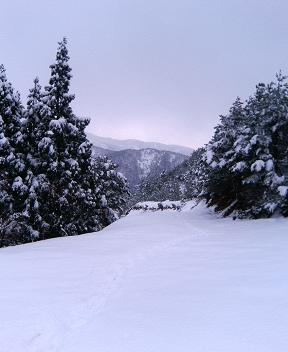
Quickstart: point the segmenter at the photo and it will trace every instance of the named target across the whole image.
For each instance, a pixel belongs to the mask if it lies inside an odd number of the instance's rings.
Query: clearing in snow
[[[135,212],[120,220],[100,232],[76,237],[60,238],[0,250],[1,289],[0,294],[0,352],[135,352],[288,352],[288,219],[273,219],[249,221],[235,221],[218,218],[201,204],[191,211]]]

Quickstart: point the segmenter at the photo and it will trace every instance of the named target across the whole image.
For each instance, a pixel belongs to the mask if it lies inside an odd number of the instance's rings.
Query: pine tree
[[[242,181],[252,185],[259,190],[262,190],[262,195],[254,205],[252,210],[253,216],[271,216],[275,210],[281,208],[283,200],[278,188],[283,191],[283,185],[288,182],[286,178],[287,172],[287,158],[286,154],[288,145],[284,136],[287,131],[288,91],[285,77],[281,73],[276,76],[277,82],[272,82],[267,85],[262,84],[261,90],[257,85],[255,97],[247,103],[247,108],[249,115],[254,117],[254,123],[251,129],[254,133],[246,145],[248,163],[250,167],[251,175]]]
[[[98,187],[100,199],[101,208],[100,212],[101,216],[101,227],[107,226],[114,221],[124,212],[126,203],[130,194],[128,188],[127,181],[123,175],[117,171],[117,165],[110,160],[105,156],[96,158],[93,164],[94,177],[98,180]]]
[[[46,131],[38,146],[41,156],[41,173],[48,178],[49,194],[42,217],[49,226],[49,235],[56,236],[73,235],[97,230],[112,222],[116,218],[110,215],[103,216],[103,212],[107,215],[112,208],[103,201],[105,194],[102,189],[108,181],[112,184],[113,174],[112,170],[102,175],[97,174],[92,158],[92,145],[88,142],[85,132],[85,128],[89,123],[89,119],[82,119],[74,115],[70,104],[75,97],[69,93],[71,74],[66,38],[59,45],[56,57],[56,63],[51,66],[51,77],[44,96],[43,101],[47,106],[44,122]],[[121,194],[126,190],[124,189],[114,197],[120,200]],[[107,199],[113,199],[109,195]]]
[[[116,165],[106,158],[95,161],[92,157],[92,146],[87,139],[85,130],[90,120],[77,117],[72,111],[71,103],[74,98],[69,92],[71,73],[66,38],[59,44],[55,64],[51,65],[51,77],[48,85],[42,93],[38,78],[36,79],[28,97],[26,111],[22,106],[19,94],[15,93],[11,85],[7,80],[4,68],[0,67],[0,213],[0,246],[22,243],[57,236],[74,235],[99,230],[114,221],[123,210],[128,195],[127,182],[116,170]]]
[[[52,187],[45,173],[46,169],[46,165],[47,155],[49,155],[45,149],[39,147],[45,140],[47,125],[46,117],[49,116],[49,109],[43,101],[43,94],[37,77],[33,82],[33,86],[28,96],[26,109],[24,114],[23,133],[25,144],[25,150],[27,169],[26,184],[28,188],[24,211],[29,221],[30,228],[34,235],[40,239],[46,238],[49,230],[49,224],[43,219],[43,215],[49,210],[46,205],[47,199],[49,199],[51,194],[53,194]]]
[[[25,156],[23,153],[23,143],[22,126],[23,108],[21,103],[19,94],[14,92],[11,84],[7,80],[5,70],[2,65],[0,68],[0,158],[1,167],[0,176],[0,210],[1,220],[0,235],[1,241],[0,246],[4,246],[12,244],[22,243],[31,240],[31,234],[24,212],[24,204],[27,192],[27,187],[24,182],[26,174]]]
[[[220,116],[220,124],[216,126],[214,135],[212,139],[208,144],[206,148],[206,156],[205,160],[209,169],[208,171],[209,177],[206,179],[205,190],[209,205],[216,205],[218,210],[222,210],[226,209],[226,216],[243,202],[240,190],[241,186],[241,176],[239,175],[246,167],[242,157],[237,153],[241,151],[238,147],[246,133],[247,129],[247,117],[240,98],[237,98],[226,116]]]
[[[216,205],[218,210],[225,210],[226,216],[232,212],[238,217],[267,217],[272,215],[277,209],[286,215],[287,207],[288,190],[287,183],[288,168],[287,158],[288,144],[285,138],[285,134],[288,130],[288,86],[285,82],[286,78],[279,74],[276,83],[265,84],[261,83],[257,85],[255,94],[249,98],[242,110],[235,109],[235,103],[227,117],[221,119],[221,124],[217,127],[212,141],[208,143],[206,161],[211,166],[207,183],[209,205]]]
[[[69,59],[66,39],[59,43],[55,64],[51,65],[51,76],[42,101],[46,106],[46,110],[42,122],[42,130],[38,132],[41,138],[38,144],[38,148],[40,156],[40,167],[38,172],[47,179],[47,188],[43,190],[41,198],[47,196],[47,200],[41,214],[45,224],[49,224],[45,236],[54,236],[79,234],[81,230],[77,225],[77,220],[75,217],[77,213],[77,207],[81,207],[81,202],[83,199],[78,181],[86,159],[89,165],[90,150],[82,147],[84,143],[88,143],[83,129],[87,126],[88,121],[81,120],[74,115],[70,104],[75,97],[69,93],[71,74],[71,69],[68,64]],[[81,160],[78,152],[81,148]],[[87,156],[83,155],[84,148],[86,151]]]

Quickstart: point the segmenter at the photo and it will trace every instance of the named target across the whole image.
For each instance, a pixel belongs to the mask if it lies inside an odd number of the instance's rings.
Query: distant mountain
[[[203,182],[205,181],[205,177],[202,160],[204,148],[200,148],[193,152],[191,156],[172,170],[162,173],[153,178],[145,179],[143,181],[137,188],[130,200],[130,204],[132,205],[139,202],[152,201],[179,200],[188,200],[198,196],[203,187]]]
[[[149,148],[139,150],[131,149],[116,151],[105,149],[100,147],[94,146],[93,149],[94,156],[101,155],[106,155],[113,161],[119,165],[118,170],[127,178],[132,192],[137,188],[135,187],[145,180],[148,180],[157,177],[164,171],[168,172],[173,169],[187,159],[187,156],[182,154],[169,151],[165,151]]]
[[[87,133],[88,138],[94,146],[112,151],[118,151],[130,149],[135,150],[148,149],[148,148],[161,151],[168,151],[181,154],[187,155],[191,155],[193,149],[188,147],[175,145],[167,145],[162,143],[152,142],[148,142],[140,141],[135,139],[121,140],[116,139],[97,136],[91,133]]]

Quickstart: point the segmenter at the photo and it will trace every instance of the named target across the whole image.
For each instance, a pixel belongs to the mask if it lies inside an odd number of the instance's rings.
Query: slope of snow
[[[147,142],[141,141],[134,139],[120,140],[106,137],[102,137],[89,133],[87,133],[88,138],[92,144],[96,147],[107,149],[113,151],[117,151],[129,149],[133,149],[137,150],[150,148],[165,151],[169,151],[186,155],[190,155],[193,151],[193,149],[188,147],[175,145],[169,145],[161,143],[153,142]]]
[[[160,157],[154,153],[156,152],[152,149],[143,149],[145,150],[141,150],[141,155],[139,160],[138,161],[138,165],[142,171],[142,177],[140,178],[144,178],[148,176],[151,172],[152,167],[155,162],[156,159]]]
[[[97,233],[75,237],[56,239],[0,250],[1,289],[0,294],[0,352],[6,352],[155,352],[257,352],[288,352],[288,220],[276,219],[249,221],[233,221],[229,219],[219,219],[200,204],[191,211],[188,205],[183,212],[135,212]]]
[[[155,177],[159,177],[163,170],[169,172],[186,160],[187,160],[187,156],[185,155],[168,151],[163,151],[149,148],[147,149],[136,150],[128,149],[120,151],[109,151],[105,153],[106,149],[96,148],[94,155],[102,153],[107,155],[110,159],[118,165],[118,171],[122,173],[127,179],[132,192],[143,179],[147,177],[151,179]]]

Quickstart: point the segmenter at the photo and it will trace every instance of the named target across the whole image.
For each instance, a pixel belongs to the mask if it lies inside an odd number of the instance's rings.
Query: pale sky
[[[49,65],[54,62],[57,43],[64,36],[68,37],[73,77],[71,91],[77,95],[74,104],[75,113],[92,118],[89,131],[102,136],[124,139],[131,138],[192,146],[200,146],[209,141],[220,114],[225,114],[237,95],[245,99],[252,93],[257,82],[271,80],[279,69],[288,74],[288,0],[282,0],[126,0],[68,0],[14,0],[1,2],[0,62],[6,66],[8,78],[19,91],[24,100],[35,76],[39,76],[42,85],[46,84],[50,75]]]

